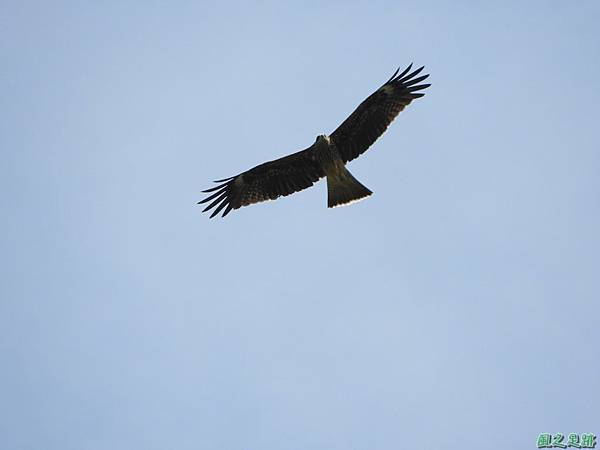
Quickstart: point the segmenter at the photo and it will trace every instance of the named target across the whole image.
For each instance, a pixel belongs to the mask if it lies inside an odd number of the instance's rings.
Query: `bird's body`
[[[322,168],[324,173],[327,178],[328,192],[328,207],[334,207],[360,200],[372,194],[372,192],[355,179],[345,166],[335,142],[329,136],[323,135],[319,135],[315,143],[313,153],[316,160]]]
[[[339,170],[339,166],[344,165],[335,144],[332,142],[330,137],[326,135],[319,135],[315,142],[313,152],[315,158],[323,170],[326,176],[330,175]]]
[[[398,114],[414,99],[425,95],[417,92],[430,86],[429,84],[416,85],[429,76],[414,77],[422,71],[423,67],[407,75],[412,65],[398,75],[399,70],[380,88],[365,100],[330,136],[320,135],[311,147],[285,157],[264,163],[234,177],[216,181],[222,184],[204,191],[212,194],[199,203],[211,202],[202,212],[215,208],[211,215],[212,218],[224,209],[223,216],[227,215],[232,209],[288,195],[307,188],[323,177],[327,177],[328,191],[328,207],[340,206],[370,196],[372,192],[355,179],[346,167],[346,163],[363,153],[383,133]]]

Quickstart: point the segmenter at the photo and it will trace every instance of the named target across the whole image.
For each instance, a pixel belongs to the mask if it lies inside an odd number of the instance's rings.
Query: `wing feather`
[[[200,204],[212,201],[202,212],[215,208],[210,217],[216,216],[220,211],[224,209],[222,217],[226,216],[231,210],[263,201],[276,199],[281,196],[286,196],[309,187],[325,175],[322,169],[314,157],[313,158],[312,146],[307,149],[301,151],[273,161],[266,162],[236,176],[216,181],[224,184],[202,191],[211,195],[199,202]]]
[[[424,84],[416,85],[429,77],[429,75],[416,76],[422,72],[424,66],[410,72],[412,64],[398,75],[399,68],[387,82],[360,104],[356,109],[330,136],[335,143],[344,162],[351,161],[367,150],[385,131],[398,114],[415,99],[424,96],[420,91],[427,88],[431,84]]]

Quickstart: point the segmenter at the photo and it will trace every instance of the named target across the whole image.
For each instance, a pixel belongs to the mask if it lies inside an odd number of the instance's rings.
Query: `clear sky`
[[[33,450],[230,449],[234,450],[459,449],[535,449],[538,433],[600,433],[600,237],[600,143],[598,125],[600,54],[599,1],[466,2],[462,1],[239,2],[167,1],[46,2],[8,1],[0,4],[0,187],[2,193],[0,315],[0,447]],[[327,210],[325,182],[290,197],[234,211],[225,219],[209,219],[196,204],[211,182],[311,145],[318,134],[329,133],[398,67],[412,62],[425,66],[433,86],[402,113],[376,145],[348,167],[375,195],[349,207]]]

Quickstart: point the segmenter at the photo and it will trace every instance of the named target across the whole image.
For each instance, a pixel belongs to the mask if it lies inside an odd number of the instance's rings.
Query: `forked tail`
[[[330,174],[327,176],[328,198],[328,207],[330,208],[343,205],[360,200],[372,194],[372,192],[358,181],[354,177],[343,165],[340,172],[334,174]]]

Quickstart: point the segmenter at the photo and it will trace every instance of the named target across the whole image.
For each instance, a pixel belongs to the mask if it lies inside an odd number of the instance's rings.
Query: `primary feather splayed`
[[[426,89],[431,84],[421,84],[429,75],[420,75],[424,66],[411,72],[412,64],[399,74],[399,68],[387,82],[360,104],[356,109],[330,136],[322,135],[318,136],[314,144],[308,148],[282,158],[264,163],[236,176],[216,181],[219,185],[203,192],[212,194],[198,203],[212,202],[202,211],[208,211],[214,208],[211,218],[223,211],[222,217],[226,216],[231,210],[256,203],[289,195],[309,187],[323,177],[327,177],[328,195],[328,207],[334,207],[360,200],[372,194],[370,190],[357,181],[344,165],[365,152],[385,131],[398,114],[415,99],[425,95],[419,91]]]

